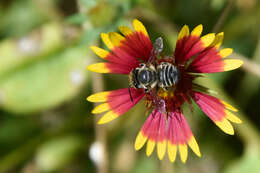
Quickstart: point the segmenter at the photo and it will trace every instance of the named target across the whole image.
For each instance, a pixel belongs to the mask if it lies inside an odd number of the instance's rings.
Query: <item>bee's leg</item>
[[[150,90],[149,93],[152,98],[152,101],[155,106],[158,110],[162,112],[166,112],[166,108],[164,99],[160,98],[154,90]]]
[[[130,99],[133,103],[133,98],[131,92],[130,86],[129,85],[128,90],[130,98]]]

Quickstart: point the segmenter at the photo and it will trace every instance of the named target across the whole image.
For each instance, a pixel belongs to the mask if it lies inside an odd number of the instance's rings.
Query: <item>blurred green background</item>
[[[7,0],[0,0],[0,173],[75,173],[92,172],[105,173],[109,172],[124,173],[158,172],[199,173],[243,173],[247,171],[251,173],[260,173],[260,167],[260,72],[260,2],[256,0]],[[134,152],[134,139],[146,118],[144,107],[141,103],[120,118],[106,125],[96,125],[96,120],[101,116],[95,116],[90,113],[93,106],[85,100],[86,96],[98,91],[116,89],[129,86],[127,76],[111,75],[100,75],[89,72],[84,67],[95,61],[100,61],[89,49],[90,44],[103,46],[99,37],[100,32],[116,31],[118,25],[130,26],[132,18],[138,18],[145,24],[152,40],[162,35],[165,42],[165,53],[169,54],[173,51],[178,32],[183,25],[187,24],[192,28],[199,24],[204,24],[204,33],[225,31],[224,47],[232,47],[235,51],[234,58],[242,58],[246,62],[241,69],[226,73],[207,75],[211,78],[198,81],[206,86],[218,91],[219,97],[234,104],[240,111],[237,115],[243,120],[243,124],[235,126],[236,132],[235,136],[228,136],[221,131],[197,108],[194,113],[186,111],[185,115],[198,142],[202,153],[202,158],[198,158],[190,150],[188,161],[184,166],[179,159],[174,163],[169,163],[167,155],[163,161],[157,160],[156,151],[149,159],[145,155],[145,148],[138,152]]]

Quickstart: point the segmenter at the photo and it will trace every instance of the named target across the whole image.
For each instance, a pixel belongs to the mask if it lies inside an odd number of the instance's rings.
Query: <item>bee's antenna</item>
[[[131,102],[132,101],[133,102],[132,94],[131,93],[130,87],[129,85],[128,90]]]

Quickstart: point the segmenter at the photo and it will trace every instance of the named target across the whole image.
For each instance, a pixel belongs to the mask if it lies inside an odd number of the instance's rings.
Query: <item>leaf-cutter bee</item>
[[[176,84],[179,80],[179,71],[177,67],[172,64],[168,62],[162,62],[158,64],[156,61],[156,57],[162,52],[163,48],[163,41],[161,37],[160,37],[156,39],[152,49],[150,58],[149,59],[146,64],[141,62],[140,67],[135,68],[130,72],[129,77],[130,85],[128,89],[129,89],[129,95],[132,102],[133,102],[133,99],[131,93],[130,87],[132,87],[138,89],[144,89],[145,93],[148,93],[152,99],[153,104],[157,107],[160,111],[165,112],[165,101],[158,96],[156,91],[160,88],[166,90]]]
[[[133,97],[132,99],[130,87],[132,87],[138,89],[144,89],[145,93],[149,93],[155,106],[161,111],[165,112],[165,101],[158,96],[157,93],[158,88],[162,88],[162,89],[166,90],[176,84],[179,80],[179,71],[177,67],[172,64],[168,62],[162,62],[158,64],[156,61],[156,57],[162,52],[163,48],[163,41],[161,37],[160,37],[156,39],[152,49],[150,58],[149,59],[146,64],[141,62],[140,67],[135,68],[130,72],[129,77],[130,84],[129,89],[129,95],[132,102],[133,102]]]
[[[166,90],[167,88],[172,86],[176,84],[179,80],[179,71],[177,67],[172,64],[168,62],[162,62],[159,64],[156,63],[155,59],[158,54],[162,51],[163,47],[163,42],[161,37],[157,38],[154,44],[152,52],[151,51],[151,56],[147,63],[141,63],[139,67],[134,68],[130,73],[129,76],[130,86],[134,88],[138,89],[142,88],[143,89],[147,92],[151,89],[157,86]]]

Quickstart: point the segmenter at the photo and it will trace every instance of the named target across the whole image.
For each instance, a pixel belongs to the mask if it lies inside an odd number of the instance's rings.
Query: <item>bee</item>
[[[143,89],[146,93],[150,92],[150,95],[154,95],[156,98],[156,94],[151,92],[153,88],[161,88],[165,90],[170,87],[174,86],[178,83],[180,74],[178,68],[172,64],[168,62],[162,62],[158,65],[155,60],[156,58],[160,53],[163,49],[163,41],[161,37],[157,38],[154,44],[152,52],[151,51],[151,56],[146,64],[141,62],[140,67],[135,68],[130,72],[129,76],[130,86],[131,87],[138,89]],[[130,88],[129,87],[129,92],[131,100],[133,100],[131,96]]]

